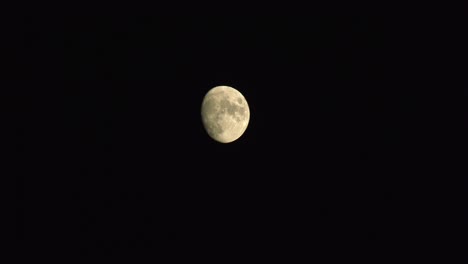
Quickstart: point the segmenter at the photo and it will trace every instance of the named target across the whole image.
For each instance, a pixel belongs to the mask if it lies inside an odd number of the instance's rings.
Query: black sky
[[[22,136],[18,148],[36,163],[21,182],[20,200],[23,223],[22,238],[28,249],[44,244],[76,256],[169,253],[176,257],[211,255],[218,251],[225,255],[252,253],[262,256],[275,256],[281,252],[304,252],[316,259],[345,258],[351,254],[384,260],[388,249],[383,243],[409,243],[413,236],[407,232],[408,214],[414,214],[409,165],[413,162],[415,113],[411,103],[414,97],[405,78],[412,61],[401,61],[402,37],[396,38],[392,23],[381,17],[186,17],[180,18],[94,16],[43,19],[27,18],[21,21],[19,64],[25,66],[19,87],[34,85],[32,92],[24,93],[23,126],[17,132]],[[251,110],[251,120],[245,134],[233,144],[220,144],[210,139],[201,126],[200,109],[204,94],[216,85],[229,85],[244,93]]]

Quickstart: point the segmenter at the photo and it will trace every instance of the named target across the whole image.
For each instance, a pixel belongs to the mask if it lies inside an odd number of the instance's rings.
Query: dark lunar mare
[[[228,100],[226,99],[222,99],[220,102],[221,109],[226,110],[229,115],[234,116],[235,116],[235,112],[239,112],[243,120],[245,117],[245,108],[232,103]],[[241,121],[241,118],[237,117],[234,118],[238,121]],[[238,100],[240,100],[242,101],[240,97]]]

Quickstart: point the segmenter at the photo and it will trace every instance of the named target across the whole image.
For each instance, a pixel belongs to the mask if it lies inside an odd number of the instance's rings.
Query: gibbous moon
[[[208,91],[203,100],[201,110],[202,121],[205,129],[210,137],[219,142],[224,143],[229,143],[238,139],[245,131],[248,125],[250,117],[250,111],[246,100],[242,94],[237,90],[228,86],[217,86]]]

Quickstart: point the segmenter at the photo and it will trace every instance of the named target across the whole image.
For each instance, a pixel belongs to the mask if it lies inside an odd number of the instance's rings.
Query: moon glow
[[[246,100],[242,94],[237,90],[228,86],[216,86],[207,92],[202,102],[201,113],[202,121],[205,129],[209,136],[215,140],[222,143],[229,143],[238,139],[245,131],[248,125],[250,117],[250,111]]]

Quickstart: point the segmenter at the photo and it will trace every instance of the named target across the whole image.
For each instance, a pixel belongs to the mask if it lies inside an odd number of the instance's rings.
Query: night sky
[[[25,18],[20,21],[18,63],[23,69],[18,87],[36,87],[20,94],[22,101],[18,148],[32,162],[24,169],[28,171],[19,181],[20,234],[24,247],[38,254],[47,254],[58,251],[70,256],[109,256],[132,255],[197,259],[218,254],[228,259],[253,254],[257,260],[306,256],[312,260],[360,259],[379,260],[398,259],[392,251],[403,255],[414,236],[409,232],[417,201],[411,196],[414,182],[411,178],[417,135],[412,129],[417,126],[416,110],[412,108],[414,97],[406,80],[412,61],[402,61],[401,51],[406,43],[395,29],[393,22],[381,17],[202,17],[128,17],[89,17]],[[219,85],[232,86],[241,92],[249,103],[251,118],[246,132],[235,142],[223,145],[211,139],[203,129],[200,113],[201,103],[207,90]]]

